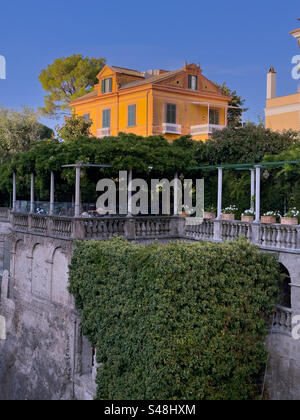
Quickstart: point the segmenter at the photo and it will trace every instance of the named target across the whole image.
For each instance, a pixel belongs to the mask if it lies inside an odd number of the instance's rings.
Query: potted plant
[[[276,224],[278,216],[279,217],[281,217],[279,213],[280,212],[269,211],[265,213],[264,213],[261,218],[261,223],[266,224]]]
[[[234,205],[230,205],[232,206],[227,207],[222,210],[222,220],[227,221],[234,221],[235,219],[235,215],[238,210],[238,208]]]
[[[254,211],[250,209],[249,210],[245,210],[243,213],[241,218],[242,222],[251,223],[253,223],[255,215]]]
[[[208,219],[206,220],[212,219],[216,219],[216,208],[214,206],[210,206],[210,207],[205,208],[204,215],[204,219]]]
[[[179,214],[179,216],[184,217],[189,217],[194,213],[194,209],[193,209],[186,205],[185,204],[182,208],[182,210]]]
[[[284,225],[298,225],[299,215],[300,217],[300,212],[294,207],[287,212],[284,217],[281,218],[281,224]]]

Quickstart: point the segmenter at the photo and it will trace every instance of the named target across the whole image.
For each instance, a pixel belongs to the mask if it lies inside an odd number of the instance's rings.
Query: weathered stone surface
[[[58,236],[48,234],[44,225],[37,224],[43,233],[27,232],[20,218],[20,230],[16,230],[10,235],[10,223],[0,221],[0,271],[2,273],[4,248],[9,236],[10,248],[10,273],[5,272],[1,287],[0,314],[5,320],[6,340],[0,339],[0,400],[70,400],[74,399],[91,400],[96,393],[95,380],[97,368],[91,347],[86,339],[82,336],[79,317],[75,310],[74,301],[67,291],[68,279],[68,268],[73,250],[72,230],[65,219],[59,222],[54,229],[60,229]],[[270,359],[268,365],[266,386],[271,399],[276,400],[300,400],[300,341],[292,338],[284,321],[283,332],[270,334],[266,343],[270,351]],[[263,249],[263,251],[277,254],[280,262],[289,270],[291,280],[292,306],[294,313],[300,313],[300,253],[285,248],[280,250]],[[145,244],[153,242],[152,227],[145,222],[139,221],[130,240]],[[171,220],[169,236],[162,235],[158,238],[161,243],[167,243],[171,240],[196,240],[191,237],[184,239],[182,225],[177,229]],[[96,233],[91,234],[91,238],[102,240],[107,238],[99,228]],[[81,232],[89,231],[84,221],[80,220]],[[211,234],[211,228],[205,234]]]
[[[94,383],[92,379],[92,365],[86,367],[83,359],[89,357],[92,362],[92,350],[87,341],[82,345],[83,338],[80,329],[80,319],[75,309],[73,300],[67,291],[68,281],[68,266],[73,250],[73,242],[33,235],[17,233],[11,236],[11,259],[10,276],[5,275],[5,280],[2,284],[2,292],[0,304],[0,315],[5,318],[7,335],[6,340],[0,340],[0,400],[57,400],[92,399],[95,391]]]

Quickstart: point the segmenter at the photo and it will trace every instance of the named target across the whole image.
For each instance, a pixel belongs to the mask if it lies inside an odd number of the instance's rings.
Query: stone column
[[[55,178],[54,173],[55,172],[51,171],[50,186],[50,215],[53,215],[54,213],[54,206],[55,196],[54,198],[55,190]]]
[[[80,215],[81,210],[80,195],[80,184],[81,172],[81,168],[80,166],[76,166],[76,177],[75,196],[75,217],[79,217]]]
[[[34,184],[35,178],[33,173],[31,173],[31,187],[30,204],[30,212],[31,214],[34,213]]]
[[[132,187],[133,171],[131,170],[129,171],[128,180],[128,212],[127,216],[130,217],[132,217]]]
[[[255,221],[256,223],[260,223],[260,209],[261,191],[261,168],[260,166],[256,166],[256,197],[255,195],[256,201],[256,210],[255,212],[256,216]]]
[[[175,216],[178,215],[178,180],[179,182],[178,175],[178,174],[177,171],[174,177],[174,214]]]
[[[14,171],[13,176],[13,194],[12,192],[13,198],[13,211],[17,210],[16,209],[16,174]]]
[[[223,177],[223,169],[224,168],[220,167],[218,169],[218,199],[217,216],[217,220],[221,220],[222,210],[222,195]]]
[[[255,168],[251,169],[251,196],[250,207],[253,212],[255,210],[254,206],[255,190]]]

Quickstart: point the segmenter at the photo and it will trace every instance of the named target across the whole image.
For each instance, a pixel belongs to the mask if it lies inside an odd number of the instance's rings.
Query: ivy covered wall
[[[153,244],[146,247],[129,243],[120,238],[105,242],[90,241],[77,243],[70,268],[70,288],[82,317],[83,332],[97,349],[98,362],[102,364],[97,375],[98,390],[96,398],[105,400],[182,399],[194,400],[215,399],[255,399],[261,396],[261,386],[267,355],[264,345],[267,329],[266,319],[271,316],[280,280],[279,267],[273,256],[260,254],[258,249],[243,240],[221,244],[205,243],[173,243],[166,245]]]

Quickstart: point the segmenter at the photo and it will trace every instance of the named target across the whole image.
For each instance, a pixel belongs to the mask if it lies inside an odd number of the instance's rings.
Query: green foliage
[[[69,57],[65,57],[57,59],[45,69],[42,70],[39,77],[41,83],[44,90],[49,93],[44,100],[44,108],[40,108],[44,115],[48,116],[52,116],[62,112],[68,108],[68,104],[72,101],[90,91],[97,82],[96,77],[105,64],[106,60],[103,58],[92,58],[84,57],[78,53]]]
[[[65,117],[65,122],[63,125],[56,128],[59,138],[65,141],[72,141],[79,138],[84,137],[89,137],[91,134],[90,129],[93,123],[92,120],[86,120],[85,117],[74,114],[70,117]]]
[[[125,170],[134,169],[134,176],[141,176],[145,179],[156,177],[173,177],[176,171],[195,163],[193,159],[195,143],[188,138],[184,137],[171,143],[161,136],[155,136],[147,138],[137,136],[130,134],[120,134],[119,137],[108,137],[101,139],[90,137],[79,137],[71,141],[63,142],[52,140],[40,142],[33,148],[27,152],[18,154],[8,163],[0,167],[0,190],[6,196],[12,189],[12,174],[14,170],[17,174],[18,195],[19,199],[28,199],[30,192],[30,173],[34,172],[36,176],[36,192],[41,200],[49,200],[50,176],[50,171],[54,171],[56,178],[56,201],[71,201],[75,183],[75,170],[67,168],[63,169],[62,165],[73,164],[77,162],[107,164],[113,165],[112,169],[100,169],[91,168],[83,170],[83,176],[81,180],[82,192],[82,201],[87,202],[97,202],[96,184],[100,179],[105,177],[118,178],[118,170]]]
[[[234,89],[233,91],[227,86],[226,82],[221,85],[216,84],[222,91],[225,95],[230,97],[233,99],[229,102],[229,106],[233,107],[237,107],[240,109],[233,108],[229,108],[228,111],[228,126],[231,127],[241,127],[242,125],[242,120],[243,112],[245,112],[248,110],[245,108],[243,108],[245,101],[241,96],[240,97]]]
[[[21,111],[11,110],[0,106],[0,164],[10,159],[14,154],[28,150],[37,142],[42,139],[53,137],[53,131],[39,122],[38,120],[39,116],[30,108],[24,107]]]
[[[232,243],[217,244],[209,243],[172,243],[168,245],[153,244],[145,247],[128,243],[124,240],[114,239],[107,242],[78,242],[70,265],[70,289],[82,318],[83,333],[97,349],[98,363],[103,363],[98,372],[97,381],[98,386],[97,399],[110,400],[155,400],[159,399],[178,400],[212,400],[255,399],[259,397],[259,386],[267,355],[263,345],[267,331],[265,319],[270,317],[275,300],[280,276],[278,266],[273,256],[259,253],[258,249],[243,240]]]
[[[205,161],[212,165],[217,164],[244,163],[261,162],[265,155],[276,155],[286,150],[293,145],[300,144],[299,133],[288,131],[284,133],[274,132],[259,125],[249,124],[241,128],[229,128],[219,131],[214,131],[211,138],[206,142],[204,147],[199,150],[199,160]]]

